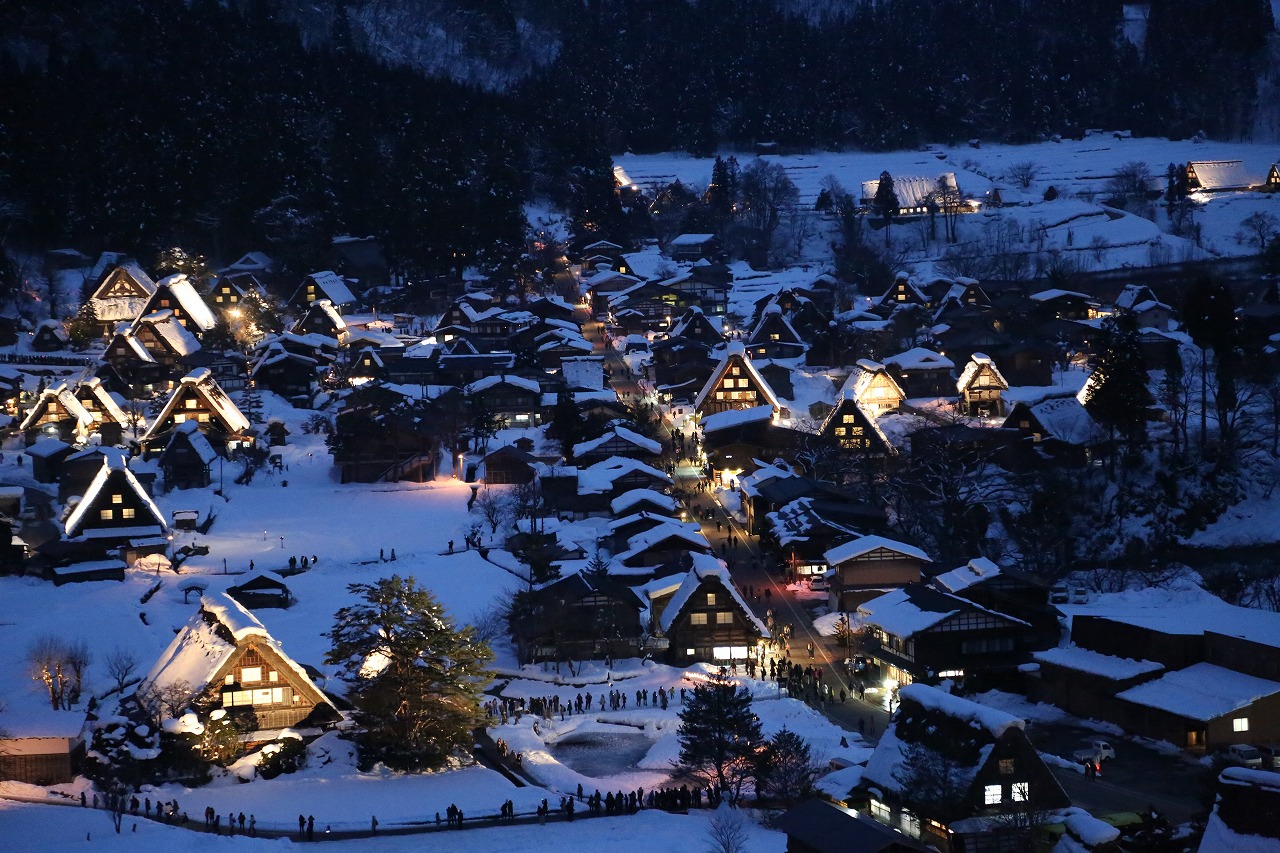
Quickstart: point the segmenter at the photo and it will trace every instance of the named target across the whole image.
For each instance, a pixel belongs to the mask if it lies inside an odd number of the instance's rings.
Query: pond
[[[653,745],[653,741],[639,732],[619,731],[615,732],[589,732],[570,735],[553,746],[551,750],[556,759],[579,774],[594,778],[604,778],[636,770],[638,762],[645,756]]]

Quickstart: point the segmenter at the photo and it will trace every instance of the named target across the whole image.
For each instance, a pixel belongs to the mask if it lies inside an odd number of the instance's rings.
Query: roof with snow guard
[[[1026,622],[921,584],[913,584],[893,590],[859,605],[858,612],[866,623],[876,625],[889,634],[905,639],[930,629],[957,614],[967,611],[981,611],[1015,624],[1026,625]]]
[[[1247,707],[1259,699],[1280,693],[1280,683],[1244,674],[1209,663],[1198,663],[1184,669],[1170,672],[1157,679],[1143,683],[1117,694],[1116,698],[1136,704],[1154,708],[1188,719],[1206,722]]]
[[[207,331],[213,328],[217,321],[212,312],[186,275],[179,273],[164,278],[157,284],[157,288],[167,288],[173,297],[177,300],[183,311],[199,331]]]
[[[869,535],[860,537],[831,549],[824,554],[824,558],[830,567],[881,548],[900,554],[927,562],[933,562],[923,550],[911,545],[876,535]]]
[[[573,445],[573,457],[579,457],[584,455],[616,438],[632,445],[651,454],[660,454],[662,450],[661,443],[621,426],[615,426],[598,438]]]
[[[682,609],[688,605],[691,598],[707,578],[716,578],[736,604],[743,615],[758,632],[762,638],[769,638],[771,635],[764,623],[756,616],[734,583],[727,569],[722,562],[707,554],[692,554],[694,566],[685,576],[679,587],[663,610],[660,621],[660,626],[664,632],[669,631]]]
[[[1071,645],[1066,647],[1062,647],[1033,652],[1032,656],[1036,661],[1113,680],[1120,681],[1159,671],[1164,668],[1162,664],[1148,660],[1138,660],[1109,655]]]

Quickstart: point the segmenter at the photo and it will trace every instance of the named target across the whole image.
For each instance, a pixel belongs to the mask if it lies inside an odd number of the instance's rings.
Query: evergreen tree
[[[889,172],[883,170],[873,199],[872,206],[876,213],[883,218],[885,226],[885,245],[890,246],[890,229],[892,218],[897,212],[900,205],[894,189],[894,182]]]
[[[608,560],[604,558],[598,546],[584,568],[583,573],[589,580],[596,581],[603,580],[607,578],[609,574],[609,564]]]
[[[769,742],[766,753],[767,761],[767,772],[764,789],[788,806],[812,793],[814,783],[823,771],[813,759],[809,742],[784,726]]]
[[[744,688],[738,688],[727,676],[712,674],[707,682],[696,686],[680,714],[681,728],[678,737],[680,747],[679,760],[680,767],[728,793],[731,802],[737,802],[744,782],[757,776],[762,766],[764,745],[759,718],[751,711],[751,694]]]
[[[1136,322],[1131,315],[1120,315],[1103,321],[1099,341],[1090,365],[1092,371],[1086,391],[1085,405],[1091,415],[1110,432],[1113,441],[1118,434],[1131,450],[1145,438],[1146,430],[1145,411],[1153,402],[1147,383],[1147,373],[1139,342]]]
[[[374,582],[349,584],[348,589],[359,601],[338,611],[327,637],[333,642],[325,663],[341,667],[361,727],[356,736],[362,770],[381,762],[394,769],[416,771],[441,767],[451,756],[471,744],[471,729],[483,720],[481,692],[489,677],[484,665],[492,656],[486,644],[475,637],[473,626],[457,629],[439,602],[412,577],[391,576]]]

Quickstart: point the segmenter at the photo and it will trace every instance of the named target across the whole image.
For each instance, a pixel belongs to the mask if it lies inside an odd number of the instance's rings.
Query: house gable
[[[122,453],[116,452],[103,454],[103,465],[80,501],[67,519],[64,529],[66,538],[132,538],[162,534],[169,529],[161,512],[126,465]]]
[[[772,389],[749,360],[741,343],[730,344],[720,363],[707,380],[694,403],[694,408],[699,414],[708,415],[736,409],[747,409],[768,404],[777,415],[781,407]]]

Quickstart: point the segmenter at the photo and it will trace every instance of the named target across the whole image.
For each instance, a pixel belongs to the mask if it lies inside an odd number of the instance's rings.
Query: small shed
[[[173,525],[175,530],[193,530],[197,529],[199,518],[199,511],[195,510],[176,510],[172,512]]]
[[[258,572],[243,582],[227,589],[227,594],[248,609],[288,608],[296,601],[288,587],[279,576],[268,572]]]

